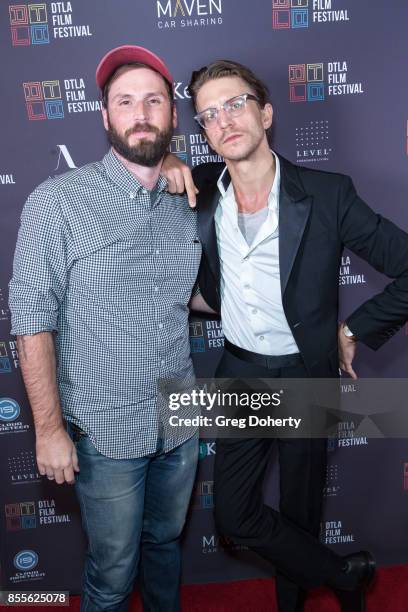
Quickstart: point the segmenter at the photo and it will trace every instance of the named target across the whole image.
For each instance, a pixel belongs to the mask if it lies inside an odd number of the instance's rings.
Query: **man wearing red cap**
[[[42,475],[61,484],[75,482],[89,544],[84,575],[81,610],[91,612],[127,610],[129,597],[138,573],[145,610],[171,612],[179,609],[180,550],[179,543],[195,475],[198,443],[194,429],[170,431],[157,386],[158,379],[191,379],[193,375],[188,332],[188,305],[199,267],[202,246],[197,238],[196,213],[190,209],[184,196],[170,195],[166,190],[167,182],[159,172],[176,123],[172,75],[160,58],[142,47],[124,46],[110,51],[97,66],[96,79],[103,98],[103,123],[112,146],[101,162],[96,162],[44,182],[29,197],[23,211],[10,290],[13,333],[18,336],[22,371],[33,413],[36,431],[37,464]]]

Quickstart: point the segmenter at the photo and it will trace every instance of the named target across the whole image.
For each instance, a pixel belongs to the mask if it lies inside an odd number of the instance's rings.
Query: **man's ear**
[[[104,127],[106,131],[109,129],[108,115],[108,111],[107,110],[103,105],[101,109],[103,121]]]
[[[273,108],[271,104],[267,103],[261,111],[262,113],[262,118],[265,131],[266,130],[271,127],[273,118]]]

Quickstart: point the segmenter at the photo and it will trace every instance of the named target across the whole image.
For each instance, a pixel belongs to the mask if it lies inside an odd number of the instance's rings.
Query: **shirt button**
[[[158,249],[156,249],[155,253],[158,255],[160,252],[160,250]]]
[[[264,340],[264,336],[261,335],[259,338],[260,341],[263,341]]]
[[[165,363],[164,359],[163,359],[160,361],[161,365],[164,365]]]
[[[158,327],[160,328],[158,329],[162,329],[163,327],[163,323],[159,323]]]
[[[155,286],[157,287],[154,287],[154,291],[157,292],[159,291],[159,287]]]
[[[130,193],[129,196],[130,199],[134,199],[135,198],[135,194],[134,193]]]
[[[257,314],[257,312],[258,312],[256,308],[253,308],[252,311],[253,314]]]
[[[247,289],[251,288],[250,287],[250,285],[251,284],[248,283],[244,284],[244,288]]]
[[[147,195],[147,190],[146,189],[142,189],[142,193],[143,195]]]

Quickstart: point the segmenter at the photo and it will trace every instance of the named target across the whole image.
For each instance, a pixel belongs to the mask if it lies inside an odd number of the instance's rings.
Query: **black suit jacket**
[[[279,246],[282,301],[285,315],[311,376],[337,375],[338,369],[337,346],[338,304],[338,279],[342,253],[345,246],[368,262],[377,270],[394,279],[382,292],[365,302],[347,318],[347,323],[358,339],[373,349],[377,349],[403,325],[408,317],[408,235],[390,221],[375,213],[358,197],[350,177],[297,166],[279,156],[281,167],[281,180],[279,206]],[[220,197],[217,181],[224,166],[221,162],[194,167],[193,176],[199,190],[197,210],[200,239],[202,243],[203,253],[199,276],[200,291],[209,305],[220,312],[220,265],[215,228],[214,215]],[[229,182],[229,175],[223,179]]]

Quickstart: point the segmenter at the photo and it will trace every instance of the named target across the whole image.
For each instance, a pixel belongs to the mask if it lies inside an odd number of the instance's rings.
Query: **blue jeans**
[[[83,526],[88,538],[88,547],[83,582],[83,593],[81,601],[81,612],[126,612],[136,576],[139,575],[144,610],[151,612],[175,612],[179,610],[180,560],[179,537],[182,531],[190,498],[196,470],[198,450],[198,438],[194,437],[168,453],[159,452],[150,456],[124,460],[107,458],[97,451],[87,436],[81,436],[76,442],[80,471],[76,478],[76,489],[81,508]]]

